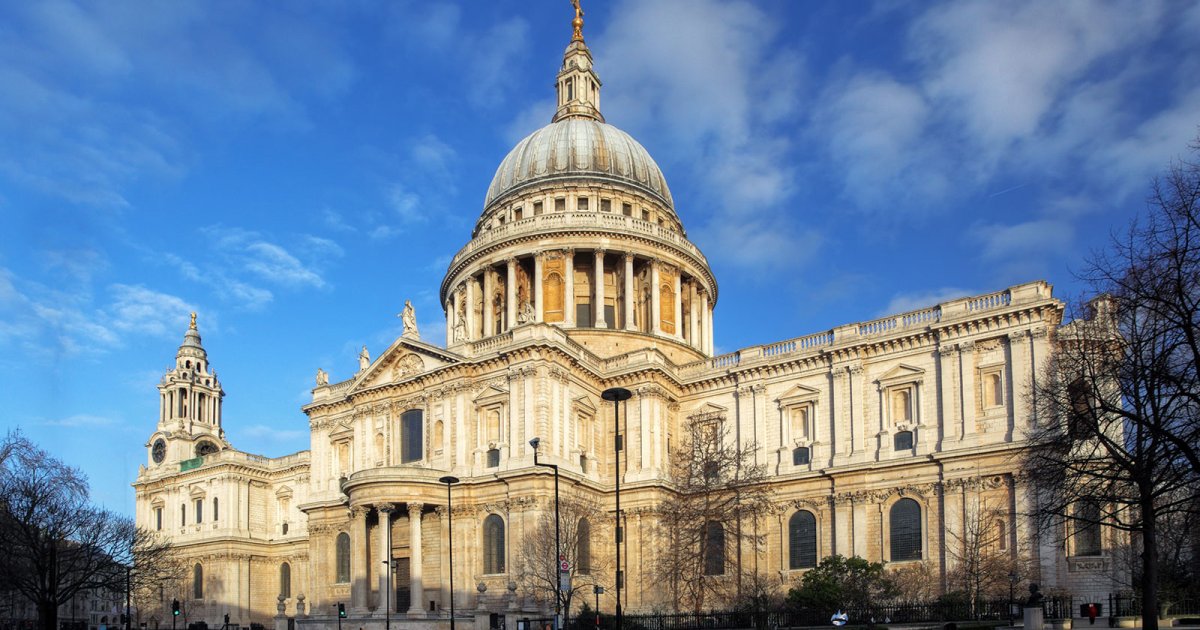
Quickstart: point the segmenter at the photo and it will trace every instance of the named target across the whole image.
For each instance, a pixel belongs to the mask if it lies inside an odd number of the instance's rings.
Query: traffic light
[[[337,605],[339,618],[346,618],[346,612],[345,608],[344,603],[339,602]]]
[[[172,604],[172,612],[173,616],[180,616],[180,604],[178,599],[173,599]]]

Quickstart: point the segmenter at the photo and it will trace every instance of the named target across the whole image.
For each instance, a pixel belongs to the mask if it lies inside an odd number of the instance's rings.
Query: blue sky
[[[445,340],[436,290],[451,256],[466,243],[495,168],[513,144],[552,116],[552,82],[571,32],[568,0],[319,2],[129,2],[0,2],[0,428],[16,428],[89,474],[97,501],[131,513],[133,480],[157,418],[157,380],[173,360],[192,309],[224,386],[226,434],[237,448],[275,456],[307,448],[307,420],[300,410],[320,366],[338,381],[352,375],[362,344],[377,355],[401,332],[397,312],[412,299],[425,340]],[[720,351],[795,337],[954,297],[1044,278],[1065,298],[1082,290],[1071,271],[1143,208],[1150,180],[1186,151],[1200,123],[1200,4],[1193,2],[864,2],[585,0],[587,38],[604,84],[603,113],[644,144],[663,169],[689,236],[707,254],[720,284],[714,338]]]

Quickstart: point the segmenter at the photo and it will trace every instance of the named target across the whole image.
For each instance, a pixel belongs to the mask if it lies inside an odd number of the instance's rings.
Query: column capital
[[[596,247],[594,250],[595,255],[598,256],[603,256],[607,253],[607,249],[603,247]]]
[[[408,512],[411,517],[419,517],[423,509],[424,503],[410,502],[407,505]]]
[[[375,508],[378,512],[386,514],[392,512],[396,510],[396,504],[388,502],[390,503],[383,503],[375,504]]]
[[[363,505],[354,505],[349,508],[349,515],[352,520],[358,520],[364,517],[368,511],[368,507]]]
[[[635,258],[635,254],[633,252],[625,251],[627,252],[623,252],[623,258],[627,261],[631,261]]]
[[[505,263],[510,266],[512,266],[516,265],[517,261],[517,257],[513,256],[511,256],[505,259]]]

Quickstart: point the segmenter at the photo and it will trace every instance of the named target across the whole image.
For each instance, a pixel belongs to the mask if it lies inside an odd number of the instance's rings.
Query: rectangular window
[[[518,206],[513,209],[513,214],[514,220],[521,220],[523,217],[523,207]]]
[[[186,526],[186,504],[181,504],[181,526]]]
[[[632,204],[628,203],[622,203],[622,213],[626,216],[632,216]]]
[[[606,324],[608,328],[616,328],[616,314],[615,305],[606,304],[604,307],[604,313]]]
[[[619,434],[615,436],[615,451],[623,451],[623,435]]]
[[[600,204],[600,208],[601,212],[611,212],[611,201],[608,199],[601,199]]]
[[[591,303],[580,303],[576,305],[576,326],[580,328],[589,327],[593,327]]]
[[[538,201],[533,203],[533,212],[534,216],[540,216],[543,212],[543,203],[540,201]]]
[[[555,198],[555,212],[564,212],[566,208],[566,198]]]
[[[198,524],[202,522],[203,500],[198,498],[195,502],[195,522]]]
[[[423,460],[423,414],[420,409],[404,411],[401,417],[402,449],[401,463],[409,463]]]
[[[589,197],[578,197],[577,200],[577,211],[589,211]]]
[[[643,208],[641,212],[641,218],[646,221],[650,221],[650,214],[649,210]]]
[[[500,460],[500,450],[495,448],[487,450],[486,459],[487,457],[486,466],[489,468],[494,468],[499,466]]]
[[[162,508],[155,508],[155,514],[156,530],[160,531],[162,530],[163,512]]]

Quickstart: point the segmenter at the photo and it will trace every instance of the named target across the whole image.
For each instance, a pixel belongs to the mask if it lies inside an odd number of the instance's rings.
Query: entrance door
[[[410,585],[411,581],[410,572],[410,558],[406,557],[397,557],[395,561],[396,568],[393,577],[393,583],[395,591],[394,607],[394,612],[405,612],[411,607],[411,598]]]

